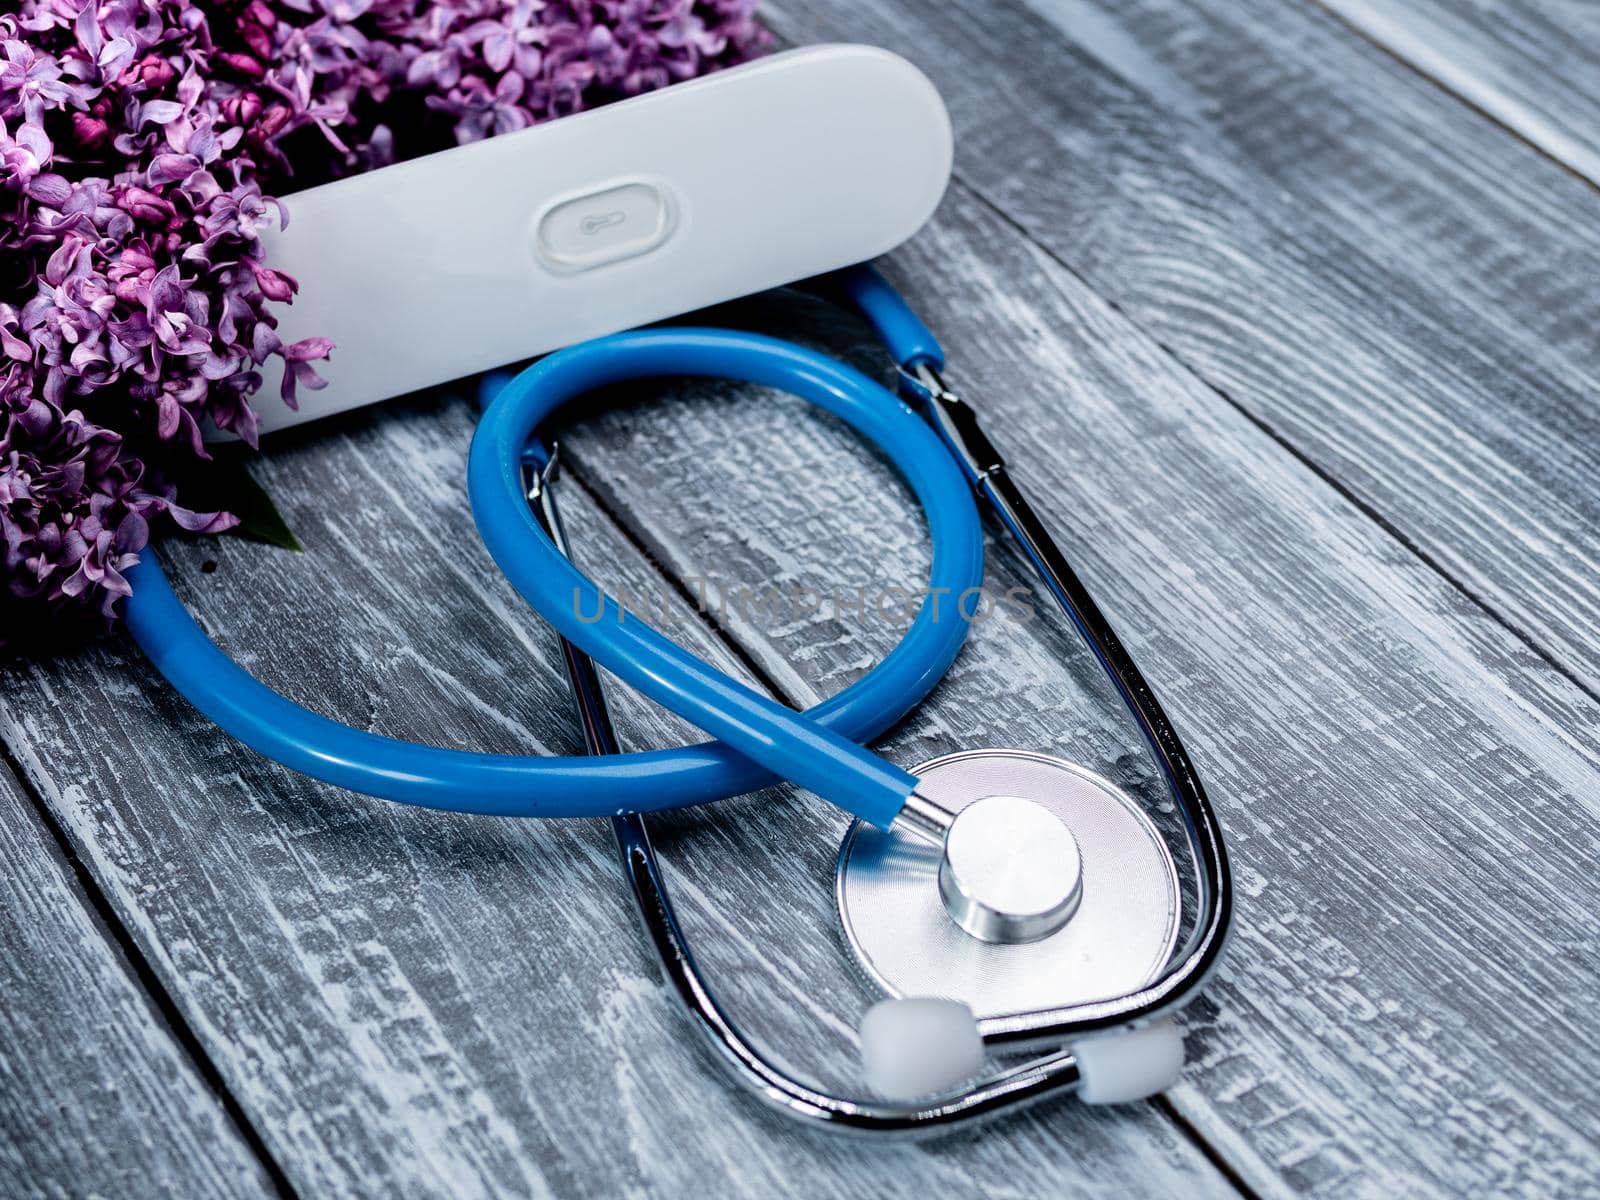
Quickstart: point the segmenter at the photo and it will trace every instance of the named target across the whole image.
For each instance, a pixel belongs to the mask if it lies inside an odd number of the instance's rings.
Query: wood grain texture
[[[1600,6],[1589,0],[1494,0],[1410,0],[1402,5],[1373,0],[1316,0],[1379,45],[1581,175],[1600,185]]]
[[[1238,934],[1209,1000],[1190,1016],[1192,1066],[1172,1103],[1254,1190],[1268,1195],[1590,1195],[1600,1168],[1594,1079],[1600,1047],[1588,1015],[1600,997],[1594,857],[1600,846],[1594,787],[1600,762],[1600,707],[1552,669],[963,187],[928,231],[890,258],[890,269],[946,338],[954,379],[987,414],[1184,729],[1227,825],[1241,887]],[[839,428],[781,398],[697,386],[674,392],[672,404],[615,412],[567,443],[573,460],[660,561],[682,577],[824,589],[915,584],[927,567],[920,523],[896,482]],[[978,626],[953,675],[889,743],[902,765],[973,745],[1015,745],[1065,754],[1146,791],[1150,772],[1082,651],[1056,626],[1002,627]],[[896,619],[750,620],[732,608],[724,622],[762,667],[802,701],[838,689],[892,642]],[[704,891],[753,945],[789,931],[784,909],[749,906],[745,863],[769,852],[724,827],[740,854],[711,853]],[[729,314],[769,329],[796,330],[794,315],[774,303]],[[1011,553],[991,558],[994,587],[1022,582]],[[813,872],[825,873],[827,839],[808,839]],[[859,334],[827,336],[833,348],[863,352]]]
[[[274,1192],[259,1163],[158,1012],[96,915],[14,775],[0,764],[0,986],[0,1194],[16,1200],[32,1197],[197,1196],[270,1196]]]
[[[905,48],[946,95],[956,127],[956,173],[1207,382],[1222,392],[1586,684],[1600,692],[1600,458],[1591,451],[1600,435],[1600,193],[1313,7],[1270,0],[1142,0],[1115,4],[1078,0],[944,5],[936,22],[916,0],[775,0],[772,18],[792,40],[859,39]]]
[[[4,731],[292,1184],[304,1195],[871,1195],[1234,1194],[1199,1151],[1152,1107],[1097,1113],[1066,1105],[935,1146],[881,1146],[796,1133],[712,1076],[675,1000],[662,987],[625,895],[605,823],[499,821],[411,810],[316,785],[246,752],[177,699],[126,646],[109,645],[71,660],[7,670]],[[462,402],[410,403],[333,422],[264,456],[260,473],[309,551],[295,556],[230,540],[166,547],[176,585],[211,631],[259,676],[295,698],[361,726],[449,745],[538,752],[581,748],[551,637],[498,575],[474,534],[463,479],[472,418]],[[725,972],[724,992],[786,1060],[834,1080],[854,1077],[852,1029],[866,999],[843,965],[826,913],[834,829],[800,858],[781,851],[728,869],[722,826],[687,817],[707,833],[692,852],[666,846],[689,915]],[[641,597],[662,595],[660,577],[574,489],[564,503],[575,540],[607,583]],[[619,727],[633,745],[668,743],[686,732],[655,709],[619,693]],[[745,882],[735,912],[699,917],[700,869]],[[688,641],[738,669],[680,602],[674,608]],[[760,833],[788,846],[791,813],[755,814]],[[744,914],[776,924],[780,955],[749,939]]]

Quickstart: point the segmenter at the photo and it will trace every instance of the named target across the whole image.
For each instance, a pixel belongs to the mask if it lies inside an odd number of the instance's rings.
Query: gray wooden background
[[[479,820],[404,809],[305,781],[244,750],[191,711],[120,638],[63,660],[0,667],[0,1195],[860,1195],[1600,1195],[1600,883],[1600,344],[1600,4],[1527,0],[766,0],[765,16],[786,43],[863,39],[899,49],[942,88],[957,128],[956,180],[934,224],[885,263],[948,342],[953,378],[986,413],[1184,729],[1229,830],[1241,897],[1231,958],[1187,1023],[1191,1068],[1155,1103],[1101,1111],[1064,1103],[928,1145],[872,1145],[796,1133],[709,1075],[635,928],[602,825]],[[231,539],[163,547],[178,588],[211,633],[273,687],[353,724],[446,745],[558,753],[579,747],[552,638],[500,579],[474,536],[463,493],[472,406],[449,392],[322,424],[273,444],[256,467],[308,549],[296,556]],[[920,520],[893,476],[835,426],[784,397],[708,385],[644,391],[571,431],[567,504],[583,563],[610,585],[672,598],[682,638],[800,704],[839,688],[893,642],[895,622],[702,620],[678,596],[687,580],[853,587],[916,580],[927,562]],[[860,994],[833,931],[829,882],[841,817],[781,789],[736,802],[745,830],[712,813],[674,818],[661,839],[680,901],[735,1014],[786,1059],[826,1084],[850,1082]],[[949,681],[886,745],[905,764],[971,744],[1022,744],[1074,756],[1143,789],[1150,773],[1084,654],[1058,629],[980,627]],[[785,293],[729,307],[716,318],[808,340],[881,369],[864,329],[818,302]],[[618,696],[624,739],[639,747],[692,736],[649,704]],[[1002,587],[1022,577],[1003,551],[990,568]]]

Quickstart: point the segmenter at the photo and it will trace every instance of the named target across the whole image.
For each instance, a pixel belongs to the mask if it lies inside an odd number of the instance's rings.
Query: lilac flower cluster
[[[558,116],[742,61],[765,48],[766,36],[753,19],[754,0],[49,0],[11,0],[0,20],[0,651],[106,625],[129,587],[124,577],[160,518],[193,532],[218,532],[237,523],[227,512],[194,512],[177,502],[187,469],[206,457],[201,431],[207,420],[254,445],[257,419],[250,402],[271,359],[281,363],[281,401],[294,405],[297,388],[322,386],[313,364],[334,349],[323,337],[282,344],[269,303],[291,301],[298,284],[265,262],[260,232],[283,214],[269,195]]]

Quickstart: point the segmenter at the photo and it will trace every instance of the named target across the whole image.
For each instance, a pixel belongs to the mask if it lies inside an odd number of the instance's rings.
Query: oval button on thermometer
[[[562,272],[582,271],[644,253],[661,244],[671,232],[673,215],[670,202],[661,190],[644,182],[632,182],[562,201],[549,208],[538,221],[537,244],[540,257],[549,267]]]
[[[302,395],[297,411],[276,402],[259,406],[263,433],[544,354],[554,349],[743,297],[875,258],[909,238],[933,214],[949,178],[952,149],[950,122],[935,88],[910,62],[873,47],[834,45],[799,48],[555,120],[334,181],[283,198],[290,224],[261,230],[268,262],[301,282],[300,295],[280,317],[283,342],[327,336],[337,349],[318,369],[328,386]]]

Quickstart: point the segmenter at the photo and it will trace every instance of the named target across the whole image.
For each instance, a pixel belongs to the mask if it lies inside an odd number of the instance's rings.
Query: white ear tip
[[[1117,1104],[1143,1099],[1166,1090],[1178,1081],[1185,1059],[1182,1032],[1173,1020],[1165,1018],[1143,1027],[1092,1037],[1073,1043],[1070,1049],[1077,1061],[1082,1081],[1078,1093],[1081,1100],[1093,1104]]]
[[[865,1082],[870,1089],[885,1098],[908,1101],[946,1091],[978,1071],[984,1063],[984,1050],[971,1009],[959,1001],[934,998],[908,998],[881,1001],[868,1011],[860,1024],[860,1041]]]

